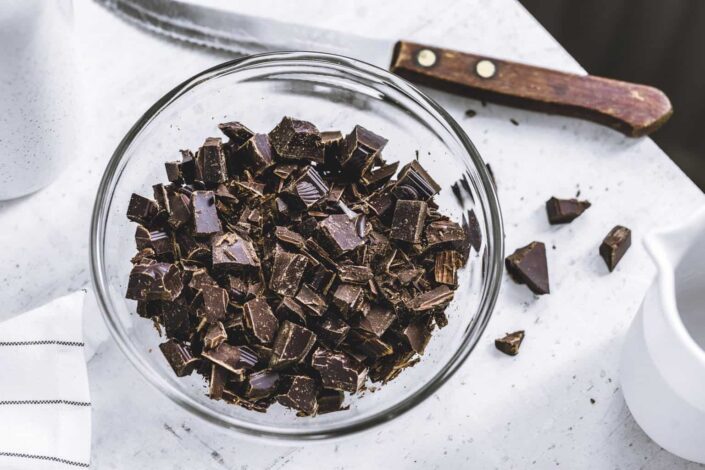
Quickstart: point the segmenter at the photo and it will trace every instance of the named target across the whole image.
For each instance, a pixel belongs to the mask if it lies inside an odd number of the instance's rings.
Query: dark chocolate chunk
[[[604,239],[599,248],[599,254],[604,260],[610,272],[614,270],[616,266],[622,258],[631,245],[631,230],[625,227],[617,225],[611,230]]]
[[[244,317],[245,325],[248,330],[259,343],[269,344],[273,342],[277,333],[278,327],[278,321],[268,304],[266,299],[262,298],[256,298],[249,301],[244,304]]]
[[[307,322],[306,314],[302,306],[297,301],[290,297],[284,297],[278,306],[276,311],[276,315],[280,320],[284,320],[284,319],[299,323],[305,326]]]
[[[355,310],[364,297],[362,288],[358,285],[341,283],[336,289],[332,297],[332,303],[345,318],[347,318],[351,312]]]
[[[323,295],[327,295],[331,286],[335,280],[336,276],[334,272],[329,270],[322,265],[318,265],[315,269],[310,281],[309,286],[317,292]]]
[[[355,393],[363,386],[367,376],[368,369],[362,364],[345,353],[339,352],[333,352],[319,347],[313,354],[311,365],[320,375],[323,386],[328,389],[344,391]]]
[[[295,298],[308,314],[319,317],[323,315],[327,308],[327,302],[311,288],[305,284],[301,286],[301,287]]]
[[[419,199],[425,201],[429,199],[440,191],[441,187],[437,184],[420,164],[420,163],[414,160],[403,167],[400,171],[395,185],[392,191],[397,198],[405,200],[410,199]]]
[[[462,252],[464,260],[467,260],[469,255],[469,246],[471,246],[479,253],[482,241],[482,232],[476,215],[473,209],[470,209],[467,213],[467,220],[464,214],[463,217],[463,229],[466,235]]]
[[[174,192],[169,195],[169,208],[170,208],[167,221],[170,227],[174,229],[178,229],[189,222],[192,218],[190,197],[180,192]]]
[[[358,329],[364,330],[374,334],[380,337],[386,332],[396,318],[394,312],[382,305],[377,304],[373,304],[370,309],[367,315],[360,320],[357,326]]]
[[[407,307],[412,311],[418,313],[440,307],[444,307],[453,299],[453,292],[447,285],[443,285],[423,293],[414,297],[408,302]]]
[[[350,330],[350,326],[338,317],[332,316],[328,316],[319,323],[316,329],[318,340],[335,349],[344,341]]]
[[[222,146],[222,139],[209,137],[198,151],[196,157],[196,172],[197,178],[208,184],[215,184],[224,182],[227,178],[227,170],[224,152]]]
[[[525,332],[522,330],[507,334],[501,338],[495,339],[495,345],[498,350],[508,355],[514,356],[519,353],[519,349],[523,340],[525,336]]]
[[[394,197],[388,192],[384,191],[380,191],[372,194],[367,200],[367,203],[377,216],[382,217],[391,212],[391,210],[394,206]]]
[[[252,137],[235,152],[233,154],[230,161],[230,169],[244,165],[258,175],[263,173],[274,164],[273,150],[269,138],[266,134],[257,134]]]
[[[402,335],[404,339],[415,352],[421,355],[423,354],[431,336],[431,332],[425,321],[415,321],[406,326],[402,331]]]
[[[576,199],[559,199],[552,196],[546,203],[546,209],[549,221],[551,225],[569,223],[579,216],[592,205],[587,201],[580,201]]]
[[[188,306],[184,303],[176,301],[177,302],[161,302],[161,321],[165,328],[166,334],[168,338],[174,338],[180,340],[184,340],[188,339],[190,327],[190,320]]]
[[[157,203],[154,201],[137,194],[132,194],[126,213],[129,220],[144,225],[149,226],[154,218],[158,215],[159,209]]]
[[[508,272],[515,282],[527,285],[531,291],[538,295],[550,294],[549,280],[546,257],[545,246],[542,242],[533,242],[528,245],[518,249],[511,255],[506,258],[505,263]]]
[[[404,200],[399,200],[396,205],[390,234],[390,238],[410,243],[419,243],[421,240],[421,235],[423,231],[427,210],[427,205],[424,201]]]
[[[215,194],[211,191],[193,191],[191,198],[191,210],[193,219],[194,233],[197,235],[210,235],[222,231],[221,221],[219,220],[215,202]]]
[[[149,232],[148,236],[149,240],[149,245],[154,251],[157,256],[164,255],[173,255],[174,249],[174,245],[172,240],[166,232],[162,230],[155,230]]]
[[[462,266],[461,255],[455,251],[442,251],[437,253],[436,252],[435,260],[434,277],[437,283],[453,286],[457,285],[457,269]]]
[[[143,226],[138,224],[135,231],[135,243],[138,250],[151,249],[151,238],[149,230]]]
[[[369,171],[361,176],[361,182],[368,191],[374,190],[384,185],[395,175],[399,165],[399,161],[385,166],[378,169]]]
[[[210,323],[214,323],[218,321],[224,320],[227,314],[227,309],[229,298],[226,289],[205,284],[201,287],[200,291],[202,298],[202,305],[198,312]]]
[[[159,345],[159,347],[167,361],[178,377],[183,377],[191,374],[199,363],[198,359],[194,358],[189,347],[177,341],[171,340]]]
[[[218,400],[222,399],[229,376],[230,375],[228,371],[214,364],[210,364],[209,389],[209,396],[211,399]]]
[[[290,366],[302,362],[316,342],[316,335],[309,329],[286,320],[284,320],[281,325],[277,333],[274,343],[272,355],[269,365],[270,368],[279,370]]]
[[[156,262],[148,265],[142,264],[138,264],[134,266],[130,274],[127,290],[126,297],[133,300],[157,300],[174,301],[180,294],[183,287],[182,274],[178,267],[173,264],[160,262]]]
[[[286,227],[280,226],[275,227],[274,236],[281,242],[297,248],[302,248],[305,243],[305,239],[298,233]]]
[[[338,266],[338,276],[342,282],[365,285],[372,279],[373,275],[371,268],[367,266],[346,265]]]
[[[215,236],[212,242],[212,260],[213,268],[217,270],[228,271],[241,271],[254,269],[260,267],[260,261],[256,251],[251,241],[242,237],[236,233],[232,232],[226,234]]]
[[[282,192],[282,196],[287,197],[289,201],[298,207],[308,209],[327,197],[329,188],[315,168],[309,166],[305,168],[287,188]]]
[[[214,349],[227,340],[227,334],[224,325],[220,322],[216,322],[215,324],[211,324],[208,328],[206,333],[203,339],[205,349]]]
[[[252,137],[254,136],[254,132],[241,123],[234,121],[219,124],[218,128],[230,139],[228,143],[235,149],[239,147]]]
[[[279,249],[275,251],[274,260],[271,270],[271,275],[269,283],[269,288],[274,292],[282,296],[294,296],[298,291],[303,275],[308,263],[306,256],[299,254],[293,254]]]
[[[345,397],[343,391],[327,390],[323,390],[319,395],[317,399],[317,414],[323,414],[342,410]]]
[[[358,235],[354,221],[350,220],[346,215],[343,214],[329,215],[327,218],[320,222],[319,227],[320,240],[323,245],[330,250],[332,255],[336,258],[364,244],[364,240]]]
[[[203,350],[202,356],[213,363],[218,365],[237,375],[241,375],[246,370],[252,369],[258,361],[256,353],[251,349],[245,346],[234,346],[227,343],[223,343],[215,349],[211,350]]]
[[[466,234],[462,227],[453,221],[442,219],[428,223],[425,229],[425,234],[427,247],[460,247],[466,242]]]
[[[281,158],[293,160],[309,160],[321,163],[324,163],[324,147],[322,143],[320,133],[316,127],[310,122],[284,117],[280,123],[269,133],[270,140],[277,153]]]
[[[342,147],[344,143],[344,135],[339,131],[325,131],[321,133],[321,143],[324,149],[324,154],[325,166],[332,169],[338,167],[338,157],[342,151]]]
[[[376,361],[383,357],[393,353],[393,348],[388,344],[373,333],[363,330],[351,330],[348,341],[355,350],[363,354],[368,358]]]
[[[269,397],[275,393],[281,376],[276,372],[265,369],[251,374],[246,381],[243,394],[247,398],[253,400],[258,400]]]
[[[316,402],[317,390],[316,381],[310,377],[299,375],[284,378],[283,392],[276,397],[277,401],[284,406],[295,409],[307,415],[311,415],[315,414],[317,407],[317,400]]]
[[[347,176],[352,177],[358,177],[366,172],[372,165],[375,159],[380,153],[388,141],[384,138],[368,130],[361,126],[356,125],[350,134],[346,136],[343,150],[339,157],[338,161]]]

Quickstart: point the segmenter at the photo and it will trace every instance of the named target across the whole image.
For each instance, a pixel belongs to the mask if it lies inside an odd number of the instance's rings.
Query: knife
[[[589,75],[572,74],[505,60],[405,41],[389,41],[247,15],[175,0],[98,0],[105,6],[146,28],[184,41],[246,55],[264,52],[291,50],[325,52],[338,54],[361,60],[390,71],[415,83],[468,97],[526,109],[581,118],[611,127],[631,137],[639,137],[653,132],[666,122],[673,112],[670,101],[664,93],[653,87]]]

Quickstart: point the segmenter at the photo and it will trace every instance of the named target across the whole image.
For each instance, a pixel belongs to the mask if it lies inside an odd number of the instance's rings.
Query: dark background
[[[674,107],[674,115],[669,122],[651,136],[679,166],[701,189],[705,190],[705,0],[519,0],[590,74],[642,83],[658,87],[668,95]]]

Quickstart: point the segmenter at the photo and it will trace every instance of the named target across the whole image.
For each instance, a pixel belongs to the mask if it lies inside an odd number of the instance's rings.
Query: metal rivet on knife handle
[[[486,59],[481,59],[483,60],[478,61],[475,67],[475,70],[478,76],[485,79],[492,78],[496,73],[497,68],[494,62]]]
[[[420,49],[417,53],[416,59],[418,64],[423,67],[429,68],[435,65],[437,61],[437,57],[435,52],[430,49]]]

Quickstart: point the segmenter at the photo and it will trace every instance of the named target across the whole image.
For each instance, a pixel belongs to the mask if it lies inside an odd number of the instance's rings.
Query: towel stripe
[[[0,401],[0,405],[47,405],[60,404],[73,406],[86,407],[91,406],[91,402],[73,401],[59,399],[57,400],[14,400]]]
[[[0,346],[23,346],[46,345],[59,345],[64,346],[83,347],[85,344],[82,342],[67,341],[57,340],[37,340],[33,341],[20,341],[4,342],[0,342]]]
[[[20,453],[8,452],[0,451],[0,457],[9,457],[29,459],[51,461],[71,466],[83,467],[84,468],[89,468],[90,466],[88,463],[73,461],[57,457],[49,456],[26,454]]]

